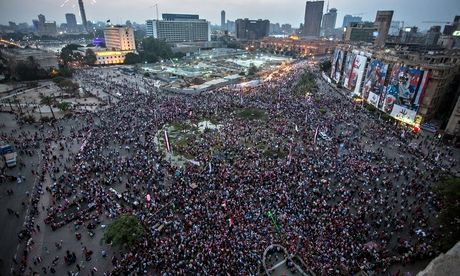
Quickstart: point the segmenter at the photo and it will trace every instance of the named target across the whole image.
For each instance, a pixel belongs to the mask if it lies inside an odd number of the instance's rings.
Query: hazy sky
[[[190,13],[197,14],[215,24],[220,24],[220,10],[226,10],[227,19],[234,20],[238,18],[267,19],[275,23],[289,23],[296,27],[303,21],[306,1],[300,0],[85,0],[87,19],[93,21],[104,21],[110,18],[112,23],[124,23],[127,19],[140,23],[155,16],[154,4],[158,3],[160,16],[164,12],[175,13]],[[344,14],[362,14],[363,19],[373,21],[377,10],[389,9],[395,11],[393,19],[405,21],[407,25],[418,25],[423,28],[429,27],[425,24],[421,25],[421,21],[451,21],[456,14],[460,14],[460,0],[330,0],[330,7],[338,8],[337,26],[341,26]],[[31,23],[40,13],[44,14],[47,20],[65,23],[65,13],[75,13],[80,24],[77,0],[71,0],[62,8],[61,4],[66,0],[0,0],[0,24],[6,24],[10,21]]]

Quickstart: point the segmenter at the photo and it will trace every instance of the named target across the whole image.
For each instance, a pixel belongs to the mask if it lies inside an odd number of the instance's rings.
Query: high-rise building
[[[441,35],[441,26],[432,26],[427,33],[425,37],[425,41],[424,44],[430,46],[438,45],[437,44],[439,39]]]
[[[149,37],[153,37],[158,39],[162,39],[169,43],[192,42],[203,42],[210,41],[210,23],[204,19],[199,19],[199,15],[187,15],[163,14],[163,20],[147,20],[146,25],[147,29],[145,34]]]
[[[240,19],[236,20],[236,33],[237,39],[246,40],[258,40],[269,35],[270,24],[269,20],[251,20],[246,18],[244,19]]]
[[[38,20],[40,24],[44,24],[46,20],[45,16],[43,14],[39,14],[38,16]]]
[[[37,28],[36,28],[38,35],[43,36],[55,36],[57,35],[57,31],[56,22],[46,22],[46,19],[44,15],[40,14],[38,17]]]
[[[304,25],[304,29],[303,36],[310,37],[319,37],[320,35],[321,24],[323,12],[324,5],[324,1],[307,1],[306,4],[305,16]]]
[[[388,35],[393,15],[394,11],[377,11],[376,18],[374,24],[376,25],[377,29],[377,33],[378,33],[374,43],[377,47],[383,47],[385,44],[386,39]]]
[[[106,47],[110,50],[123,51],[132,51],[136,50],[136,48],[133,29],[125,26],[118,25],[114,26],[107,26],[104,30],[104,35]]]
[[[233,21],[227,20],[227,24],[226,22],[227,27],[227,31],[230,33],[235,33],[236,31],[236,25],[235,21]]]
[[[375,25],[371,22],[362,22],[358,23],[352,22],[353,23],[349,23],[347,28],[346,28],[344,40],[348,42],[350,41],[357,42],[366,42],[370,43],[374,42],[376,29]]]
[[[389,35],[396,36],[398,36],[399,35],[401,30],[402,30],[404,26],[404,22],[400,21],[391,21],[389,32]]]
[[[86,32],[89,32],[87,24],[87,22],[85,10],[83,0],[79,0],[78,3],[79,3],[79,7],[82,20],[82,24]]]
[[[78,28],[75,14],[71,13],[66,13],[68,14],[65,14],[67,26],[68,31],[73,32],[75,32]]]
[[[222,10],[221,13],[221,28],[222,30],[226,30],[226,14],[224,10]]]
[[[322,27],[324,34],[324,36],[331,36],[335,28],[337,16],[337,9],[333,8],[332,8],[325,14],[324,14],[322,23]]]
[[[282,32],[285,34],[291,34],[292,32],[292,26],[289,24],[283,24],[281,27]]]
[[[362,17],[349,15],[345,15],[343,21],[342,27],[345,28],[351,23],[361,23],[362,21]]]

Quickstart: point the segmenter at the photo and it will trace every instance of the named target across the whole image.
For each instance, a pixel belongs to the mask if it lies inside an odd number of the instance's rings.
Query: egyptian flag
[[[314,137],[314,144],[316,144],[318,132],[319,130],[319,125],[316,129]]]
[[[164,146],[167,152],[170,152],[170,146],[169,139],[166,129],[164,132]]]

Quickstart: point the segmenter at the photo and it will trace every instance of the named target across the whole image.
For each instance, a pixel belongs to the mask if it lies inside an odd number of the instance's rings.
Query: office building
[[[227,20],[226,27],[227,25],[227,31],[230,33],[235,33],[236,31],[236,25],[235,21],[233,21]]]
[[[345,28],[351,23],[361,23],[362,21],[362,17],[349,15],[345,15],[343,21],[342,27]]]
[[[45,16],[43,14],[39,14],[38,16],[38,20],[39,24],[44,24],[46,20]]]
[[[107,26],[104,30],[104,35],[106,47],[110,50],[117,51],[135,51],[136,49],[133,29],[125,26],[117,25],[115,26]]]
[[[66,13],[68,14],[65,14],[66,19],[67,29],[69,32],[76,32],[78,29],[78,27],[75,14],[71,13]]]
[[[321,23],[323,14],[324,2],[325,1],[307,1],[306,5],[304,25],[304,29],[303,36],[308,37],[319,37],[320,35]]]
[[[245,18],[247,19],[240,19],[236,20],[236,35],[237,39],[244,40],[258,40],[268,36],[270,28],[270,24],[269,20],[252,20]]]
[[[203,42],[210,41],[210,23],[204,19],[199,19],[199,15],[175,14],[163,14],[163,20],[147,20],[146,23],[147,32],[146,33],[148,37],[152,37],[164,40],[169,43],[196,42]]]
[[[226,30],[227,29],[226,26],[226,14],[224,10],[222,10],[221,13],[221,28],[222,30]]]
[[[57,29],[56,22],[46,22],[46,19],[44,15],[40,14],[39,16],[38,14],[37,30],[37,34],[41,36],[56,36],[57,34]]]
[[[281,29],[284,34],[292,34],[292,26],[289,24],[283,24],[282,26],[281,24]]]
[[[180,21],[195,20],[199,20],[199,16],[198,15],[188,14],[177,14],[165,13],[163,14],[162,15],[162,19],[166,21]]]
[[[399,35],[401,30],[402,30],[404,26],[404,22],[400,21],[391,21],[389,32],[389,35],[396,36],[398,36]]]
[[[83,0],[79,0],[78,3],[79,3],[79,7],[82,20],[82,24],[83,26],[85,31],[88,32],[89,32],[88,26],[87,23],[86,15],[84,5]]]
[[[377,11],[375,22],[374,22],[377,28],[377,36],[374,43],[378,47],[383,47],[385,44],[386,39],[388,35],[393,15],[394,11]]]
[[[336,23],[337,15],[337,9],[333,8],[331,8],[325,15],[324,13],[322,24],[322,29],[325,37],[326,36],[327,37],[332,35],[334,31]]]
[[[425,37],[425,41],[424,44],[430,46],[438,45],[437,44],[439,39],[441,35],[441,26],[432,26],[427,33]]]
[[[366,42],[370,43],[374,42],[377,29],[373,23],[369,22],[363,22],[357,23],[351,22],[353,23],[349,23],[348,27],[346,28],[344,40],[347,42]]]

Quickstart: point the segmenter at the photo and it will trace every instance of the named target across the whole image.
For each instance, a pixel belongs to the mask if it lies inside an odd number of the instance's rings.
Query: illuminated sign
[[[453,36],[460,36],[460,30],[455,31],[453,32]]]

